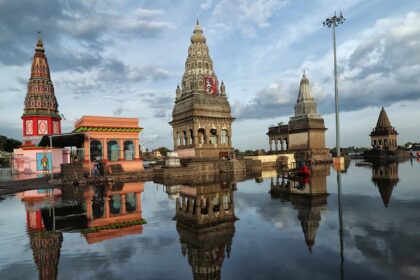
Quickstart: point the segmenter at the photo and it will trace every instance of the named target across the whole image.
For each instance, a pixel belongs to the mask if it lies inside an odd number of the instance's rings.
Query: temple
[[[364,152],[365,159],[370,160],[390,160],[392,161],[410,157],[409,153],[398,149],[397,139],[398,133],[394,127],[392,126],[384,107],[382,107],[376,125],[370,134],[372,148],[369,150]]]
[[[226,95],[226,88],[222,80],[219,88],[218,79],[213,69],[213,62],[209,55],[209,51],[203,31],[198,22],[195,27],[191,39],[191,44],[188,50],[188,56],[185,65],[185,71],[182,78],[181,86],[177,85],[176,92],[175,104],[172,115],[173,119],[170,123],[173,129],[173,133],[174,149],[181,158],[203,158],[228,157],[233,153],[231,137],[231,125],[234,118],[231,117],[231,108]]]
[[[31,74],[28,84],[23,117],[23,145],[19,149],[15,149],[13,155],[13,171],[22,178],[43,175],[49,175],[53,173],[64,173],[77,174],[78,179],[92,172],[94,160],[100,162],[101,168],[101,175],[128,172],[136,172],[144,170],[140,157],[139,144],[139,134],[142,130],[138,118],[95,116],[83,116],[75,122],[75,130],[71,133],[61,133],[61,119],[56,98],[54,94],[54,88],[50,76],[50,71],[42,40],[39,35],[32,63]]]
[[[22,118],[23,143],[20,149],[14,149],[13,165],[16,172],[23,174],[42,174],[50,171],[59,172],[61,164],[69,160],[64,154],[63,149],[51,149],[47,151],[45,148],[37,146],[43,136],[61,134],[61,117],[58,110],[58,103],[54,91],[54,87],[50,75],[50,70],[43,43],[39,33],[35,49],[35,53],[32,60],[31,73],[27,87],[27,92],[24,104],[24,112]],[[54,156],[55,162],[51,162]]]
[[[187,257],[189,263],[192,269],[194,279],[221,279],[221,269],[225,256],[230,257],[232,240],[235,232],[235,227],[234,223],[237,219],[234,212],[234,205],[233,192],[236,186],[234,183],[227,182],[225,183],[213,183],[209,185],[193,186],[182,186],[180,192],[180,196],[177,200],[176,207],[176,212],[177,230],[180,236],[180,240],[182,249],[182,254]]]
[[[398,162],[382,163],[377,162],[372,165],[372,181],[378,188],[381,197],[385,207],[388,207],[390,200],[394,187],[398,184],[399,180],[398,173]]]
[[[317,113],[317,105],[311,93],[310,83],[304,72],[301,82],[296,104],[294,105],[295,115],[291,117],[287,125],[280,123],[279,125],[270,127],[267,135],[269,136],[270,150],[273,153],[280,153],[293,152],[294,156],[297,161],[304,160],[314,160],[320,162],[326,162],[331,161],[331,157],[329,151],[325,146],[325,132],[326,130],[323,117]]]
[[[323,211],[327,203],[327,199],[328,195],[327,190],[327,181],[326,177],[329,176],[330,165],[321,164],[313,166],[311,170],[311,176],[307,178],[302,178],[298,181],[290,180],[284,177],[276,177],[275,182],[273,177],[271,180],[270,191],[272,198],[280,198],[285,203],[291,202],[294,208],[298,210],[298,220],[300,221],[306,245],[311,254],[314,246],[317,232],[320,225],[322,209]]]
[[[40,139],[45,135],[57,134],[61,134],[61,118],[59,114],[57,100],[54,93],[54,87],[51,79],[49,66],[42,40],[39,35],[38,38],[33,59],[32,58],[31,75],[27,87],[27,93],[24,104],[24,112],[22,116],[23,126],[23,146],[33,146],[39,143]]]
[[[370,134],[371,140],[371,144],[374,149],[394,151],[398,148],[397,141],[397,136],[398,134],[394,127],[392,127],[384,107],[382,107],[378,119],[376,126]]]

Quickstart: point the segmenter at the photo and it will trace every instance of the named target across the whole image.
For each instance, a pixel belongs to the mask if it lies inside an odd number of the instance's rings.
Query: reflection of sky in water
[[[238,183],[234,193],[236,222],[230,258],[225,257],[222,266],[222,279],[338,279],[340,275],[340,258],[336,174],[332,171],[327,179],[328,203],[320,209],[321,217],[314,244],[310,254],[298,216],[299,207],[290,202],[286,202],[270,197],[270,179],[258,184],[253,180]],[[420,163],[409,161],[398,165],[399,182],[392,191],[389,206],[385,208],[377,186],[372,183],[372,168],[351,166],[347,173],[342,175],[342,185],[344,205],[344,273],[346,279],[418,279],[420,275],[420,258],[417,253],[420,248],[420,202],[419,177]],[[191,279],[193,275],[188,260],[188,256],[182,256],[180,237],[176,229],[175,214],[175,200],[169,200],[163,186],[146,182],[142,198],[142,215],[148,222],[143,228],[143,233],[116,238],[89,245],[81,233],[64,233],[58,269],[58,279]],[[38,279],[38,274],[26,229],[25,205],[17,198],[10,196],[0,202],[0,274],[2,279]]]

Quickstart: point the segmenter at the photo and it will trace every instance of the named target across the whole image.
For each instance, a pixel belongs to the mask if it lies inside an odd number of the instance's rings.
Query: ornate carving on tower
[[[185,65],[185,71],[182,78],[181,87],[177,87],[176,93],[175,104],[172,115],[174,117],[170,123],[173,128],[173,133],[174,147],[180,157],[216,157],[229,154],[233,152],[231,145],[231,124],[234,119],[231,116],[231,108],[226,96],[224,83],[219,86],[218,79],[213,69],[213,64],[202,28],[197,20],[191,40]]]
[[[29,146],[36,145],[43,135],[56,134],[61,133],[61,118],[59,114],[57,100],[54,93],[54,88],[50,76],[50,71],[42,40],[39,34],[35,49],[35,53],[32,61],[31,76],[28,82],[27,93],[24,104],[24,112],[22,116],[23,124],[23,134],[24,146]]]

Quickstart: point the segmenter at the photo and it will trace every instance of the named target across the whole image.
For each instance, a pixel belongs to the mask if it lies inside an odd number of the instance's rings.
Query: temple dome
[[[378,128],[386,128],[391,127],[391,125],[389,119],[385,110],[384,111],[384,107],[383,106],[380,112],[376,126]]]
[[[205,44],[206,42],[206,38],[203,34],[203,31],[200,25],[198,19],[197,22],[193,32],[193,34],[191,37],[191,43],[195,44],[200,43]]]

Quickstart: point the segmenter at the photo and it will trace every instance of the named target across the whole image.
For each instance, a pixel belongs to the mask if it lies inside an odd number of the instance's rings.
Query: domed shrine
[[[198,20],[191,37],[191,44],[188,50],[188,55],[185,65],[185,71],[183,75],[181,85],[177,86],[176,91],[175,104],[172,115],[173,119],[170,123],[173,129],[173,133],[174,149],[181,158],[228,157],[233,151],[231,143],[231,125],[234,118],[231,117],[231,108],[226,95],[226,88],[222,80],[220,85],[217,77],[213,69],[213,64],[202,28],[201,29]]]

